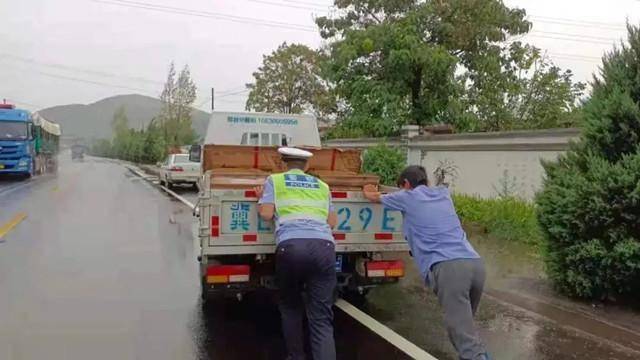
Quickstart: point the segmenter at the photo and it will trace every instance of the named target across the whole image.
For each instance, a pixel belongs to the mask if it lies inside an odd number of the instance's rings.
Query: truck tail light
[[[220,235],[220,231],[219,224],[220,226],[219,216],[212,216],[211,219],[211,237],[219,237]]]
[[[393,240],[393,233],[375,233],[374,236],[375,240]]]
[[[348,198],[348,194],[347,192],[337,191],[331,191],[332,199],[344,199]]]
[[[250,265],[215,265],[207,267],[206,278],[206,282],[210,284],[236,283],[243,282],[249,282],[250,276]]]
[[[246,190],[244,193],[244,197],[247,198],[257,198],[257,195],[255,191],[251,190]]]
[[[344,233],[333,233],[333,236],[336,241],[341,241],[346,240],[346,234]]]
[[[185,170],[182,167],[178,166],[174,166],[169,169],[171,171],[177,172],[181,172]]]
[[[404,276],[404,265],[403,261],[397,260],[392,261],[370,261],[365,264],[367,277],[371,278],[374,277],[396,277],[396,278]]]
[[[256,242],[257,240],[257,234],[243,234],[242,239],[243,242]]]

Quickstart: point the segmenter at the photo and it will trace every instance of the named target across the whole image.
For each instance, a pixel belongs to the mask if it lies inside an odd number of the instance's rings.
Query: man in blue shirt
[[[288,352],[288,360],[300,360],[305,359],[303,335],[303,318],[305,307],[303,303],[302,290],[308,294],[308,301],[306,305],[311,349],[314,360],[336,360],[335,342],[333,335],[333,297],[336,284],[335,261],[335,245],[331,229],[338,220],[331,204],[331,195],[328,186],[320,180],[303,172],[312,153],[303,150],[291,148],[280,148],[279,151],[288,169],[286,173],[270,175],[263,187],[255,189],[259,199],[259,215],[266,220],[274,220],[276,228],[276,277],[280,292],[280,308],[282,319],[283,332]]]
[[[468,241],[452,202],[449,191],[445,186],[429,187],[425,169],[420,166],[409,166],[400,174],[397,185],[403,190],[393,193],[382,195],[375,186],[369,185],[364,188],[364,196],[371,201],[380,203],[388,209],[403,212],[403,231],[416,263],[427,286],[433,289],[444,311],[444,321],[451,341],[461,360],[487,360],[488,356],[485,347],[479,337],[473,321],[483,291],[485,272],[483,261]]]

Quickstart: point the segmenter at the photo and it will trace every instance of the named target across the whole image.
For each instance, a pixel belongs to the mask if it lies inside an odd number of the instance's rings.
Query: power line
[[[564,18],[551,17],[545,16],[531,15],[530,18],[535,19],[539,19],[540,22],[558,23],[560,24],[572,26],[587,27],[596,27],[613,29],[618,30],[622,29],[623,30],[627,28],[625,26],[618,23],[612,23],[591,21],[579,20]]]
[[[541,31],[535,30],[531,32],[534,33],[538,33],[548,35],[558,35],[568,37],[573,37],[581,39],[586,39],[600,41],[608,41],[613,42],[618,41],[621,39],[601,37],[588,35],[576,34],[569,33],[555,32]]]
[[[567,57],[571,57],[584,59],[591,60],[595,60],[599,61],[602,60],[602,57],[592,56],[578,54],[560,53],[549,53],[549,55],[556,56]]]
[[[114,88],[118,88],[130,90],[143,93],[145,95],[157,98],[157,95],[151,95],[150,90],[122,85],[107,83],[83,78],[73,77],[57,74],[50,73],[37,70],[34,71],[30,70],[23,70],[32,74],[36,73],[45,76],[65,80],[78,82],[107,87]],[[237,89],[239,88],[222,91],[220,97],[230,96],[239,94],[249,91],[243,87],[239,92]],[[37,106],[37,105],[25,103],[22,104],[33,106]],[[210,102],[210,99],[205,100]],[[201,105],[197,106],[200,107]]]
[[[325,7],[325,8],[294,5],[269,1],[261,0],[246,0],[249,2],[257,3],[275,6],[288,8],[295,9],[309,10],[314,11],[318,11],[327,12],[329,6]]]
[[[569,60],[572,61],[580,61],[589,63],[594,64],[598,63],[598,61],[591,59],[584,58],[572,57],[563,56],[550,54],[551,57],[555,59]]]
[[[237,87],[232,89],[220,91],[221,92],[216,92],[217,94],[222,95],[226,95],[227,93],[244,91],[246,90],[246,86],[241,86],[243,87]]]
[[[556,40],[567,41],[583,43],[599,44],[604,45],[612,45],[612,42],[595,41],[573,38],[567,38],[552,36],[538,35],[534,32],[535,33],[530,33],[525,36],[527,36],[539,38],[551,39]]]
[[[27,63],[60,69],[86,73],[103,77],[119,78],[148,83],[162,85],[163,82],[154,80],[146,79],[145,78],[122,75],[93,70],[80,68],[61,64],[41,62],[34,59],[18,56],[12,54],[0,53],[0,58],[9,58],[12,60]]]
[[[250,89],[247,89],[243,90],[229,93],[222,95],[216,97],[218,98],[222,98],[230,96],[238,95],[246,93],[250,91]]]
[[[138,88],[131,87],[123,85],[112,84],[98,81],[73,77],[45,72],[38,70],[24,70],[25,74],[26,73],[32,74],[37,73],[44,76],[66,80],[96,85],[107,87],[125,89],[144,93],[149,96],[156,97],[155,95],[149,95],[150,90]]]
[[[128,8],[133,8],[175,14],[214,19],[233,22],[249,24],[270,27],[309,32],[317,32],[316,28],[300,24],[296,24],[238,16],[204,11],[158,5],[143,2],[120,0],[89,0],[93,2],[118,6]]]
[[[290,3],[299,4],[303,4],[315,6],[325,6],[327,7],[334,6],[332,0],[330,4],[325,3],[309,2],[294,0],[283,0],[281,1]]]

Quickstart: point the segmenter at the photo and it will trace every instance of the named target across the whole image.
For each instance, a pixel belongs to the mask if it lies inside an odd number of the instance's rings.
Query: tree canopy
[[[184,67],[176,79],[175,65],[171,63],[165,84],[161,95],[162,107],[159,114],[152,119],[145,129],[130,129],[129,120],[124,107],[117,109],[112,119],[113,138],[109,140],[103,139],[96,141],[91,148],[93,155],[117,158],[136,162],[149,163],[155,163],[165,157],[169,147],[173,147],[191,144],[195,138],[191,119],[192,105],[196,97],[196,88],[190,74],[188,66]]]
[[[534,47],[510,40],[529,31],[532,24],[525,19],[525,10],[507,7],[500,0],[436,0],[427,2],[416,0],[335,0],[338,15],[316,19],[322,37],[327,40],[328,80],[336,86],[337,95],[345,100],[349,111],[335,132],[340,136],[385,136],[393,134],[405,123],[424,125],[443,122],[454,124],[460,131],[479,131],[561,126],[565,125],[583,88],[583,84],[573,84],[571,72],[565,72],[553,65]]]
[[[304,45],[296,44],[289,45],[285,42],[269,55],[265,55],[261,66],[253,74],[255,81],[246,85],[250,91],[246,106],[247,110],[263,112],[295,113],[312,112],[322,119],[333,110],[334,104],[331,100],[331,95],[327,82],[321,77],[321,59],[318,52]]]
[[[162,110],[158,117],[165,131],[165,140],[168,145],[183,145],[192,143],[195,139],[195,135],[192,128],[192,105],[196,98],[196,86],[192,79],[188,65],[185,65],[176,79],[175,63],[171,62],[166,81],[162,92],[160,98],[162,102]]]

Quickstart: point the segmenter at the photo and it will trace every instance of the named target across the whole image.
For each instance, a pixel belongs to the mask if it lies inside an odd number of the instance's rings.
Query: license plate
[[[391,211],[383,208],[380,204],[362,203],[336,203],[335,208],[337,213],[338,219],[337,225],[335,230],[342,233],[373,233],[383,232],[387,233],[394,232],[400,232],[402,224],[402,213],[395,211]]]
[[[333,229],[337,233],[385,233],[400,232],[402,228],[402,213],[384,209],[380,204],[366,203],[335,202],[334,205],[338,218],[337,226]],[[256,203],[247,201],[223,201],[220,229],[222,233],[235,234],[250,232],[250,233],[273,233],[274,229],[272,222],[267,222],[259,218]]]
[[[336,272],[338,273],[342,272],[342,255],[337,255],[336,257],[336,261],[335,268]]]

